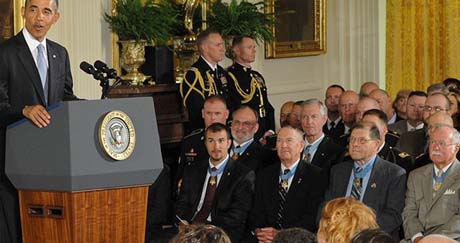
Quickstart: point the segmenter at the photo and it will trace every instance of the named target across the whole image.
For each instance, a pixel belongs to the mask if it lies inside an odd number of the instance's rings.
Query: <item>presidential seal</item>
[[[110,112],[105,115],[99,127],[99,140],[100,144],[103,149],[109,156],[115,160],[124,160],[128,158],[132,153],[134,149],[135,145],[135,140],[136,136],[135,131],[133,124],[131,120],[127,114],[119,110],[115,110]]]

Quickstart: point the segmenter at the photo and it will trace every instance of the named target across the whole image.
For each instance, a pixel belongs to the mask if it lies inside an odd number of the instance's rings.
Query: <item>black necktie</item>
[[[284,210],[284,205],[286,201],[287,194],[288,188],[288,179],[284,180],[281,180],[279,184],[279,189],[278,193],[279,199],[279,206],[277,214],[277,218],[276,223],[279,229],[282,229],[282,218]],[[289,169],[285,169],[283,172],[284,175],[288,174],[290,170]]]
[[[335,122],[333,121],[331,121],[330,124],[330,129],[328,130],[333,130],[335,126]]]
[[[215,176],[210,176],[208,180],[205,196],[202,207],[193,220],[193,223],[204,223],[208,217],[209,216],[213,200],[217,185],[217,175]],[[217,171],[217,168],[213,167],[210,170],[214,172]]]

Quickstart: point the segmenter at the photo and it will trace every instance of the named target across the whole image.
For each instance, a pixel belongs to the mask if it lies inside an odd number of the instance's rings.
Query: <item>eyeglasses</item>
[[[446,111],[446,109],[444,109],[438,106],[434,107],[429,106],[425,105],[423,108],[424,111],[426,111],[430,112],[434,110],[436,112],[442,111]]]
[[[453,145],[457,145],[454,143],[449,143],[443,140],[437,141],[433,140],[429,140],[428,142],[430,146],[435,145],[439,146],[440,147],[447,147]]]
[[[242,122],[237,120],[233,120],[231,125],[237,127],[241,125],[242,126],[246,128],[250,128],[254,126],[256,123],[257,122],[246,121]]]
[[[349,139],[349,143],[351,144],[357,142],[359,144],[365,144],[367,142],[377,140],[375,139],[369,139],[362,137],[350,137]]]

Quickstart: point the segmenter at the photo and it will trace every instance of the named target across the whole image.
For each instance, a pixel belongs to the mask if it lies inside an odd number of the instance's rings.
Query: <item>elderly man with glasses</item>
[[[377,217],[377,221],[381,229],[388,233],[398,241],[399,235],[398,231],[402,222],[401,214],[404,206],[404,200],[406,177],[406,171],[397,165],[380,158],[377,154],[380,144],[380,131],[374,123],[370,122],[358,122],[352,129],[349,141],[349,153],[352,160],[335,165],[331,171],[329,187],[325,195],[326,202],[341,197],[352,197],[362,202],[373,209]]]

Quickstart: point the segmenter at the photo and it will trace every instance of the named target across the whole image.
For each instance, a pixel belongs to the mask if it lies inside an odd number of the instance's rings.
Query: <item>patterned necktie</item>
[[[282,217],[284,209],[284,203],[285,205],[288,189],[288,179],[284,179],[286,180],[281,180],[279,184],[278,197],[279,195],[279,205],[277,214],[277,218],[276,223],[279,229],[282,229]],[[284,175],[288,174],[290,171],[289,169],[285,169],[283,172]]]
[[[200,210],[196,215],[193,220],[193,223],[204,223],[210,214],[212,203],[217,186],[217,175],[213,176],[210,176],[208,180],[207,187],[203,204]],[[213,167],[211,169],[212,173],[213,172],[217,171],[217,168]]]
[[[37,66],[39,73],[41,81],[42,86],[44,91],[45,99],[46,102],[47,100],[48,93],[47,90],[47,81],[48,67],[45,56],[44,51],[44,46],[41,44],[40,43],[37,47],[38,54],[37,57]]]
[[[308,162],[306,163],[311,163],[311,155],[310,151],[311,145],[307,145],[305,148],[303,156],[303,161]]]
[[[355,176],[353,181],[351,193],[351,197],[356,199],[359,200],[360,200],[361,195],[362,185],[363,178],[359,178]],[[358,167],[354,170],[356,170],[356,173],[360,173],[362,170],[362,168],[360,167]]]

